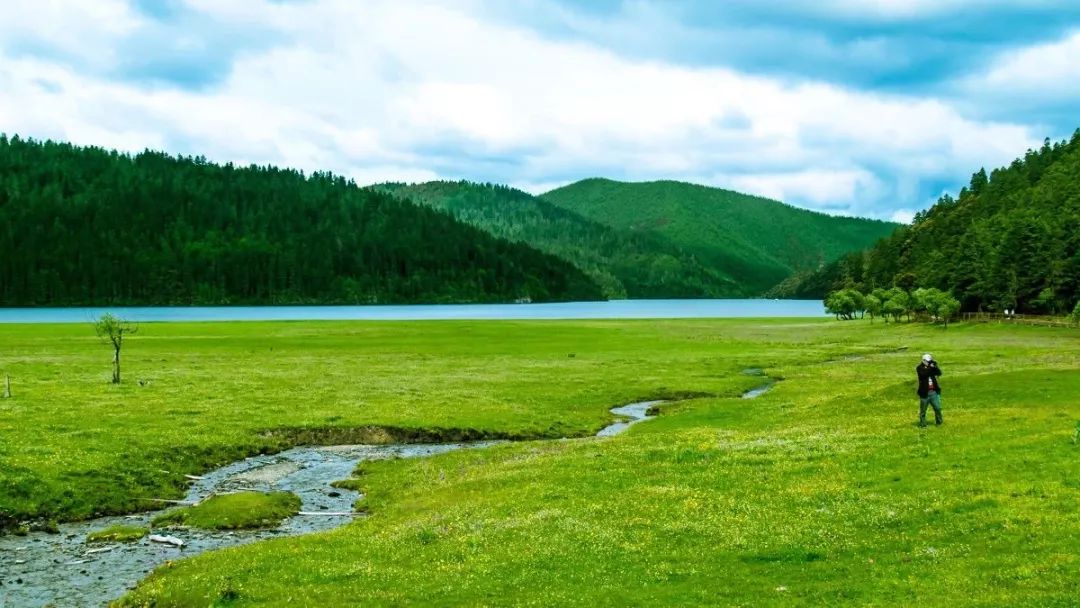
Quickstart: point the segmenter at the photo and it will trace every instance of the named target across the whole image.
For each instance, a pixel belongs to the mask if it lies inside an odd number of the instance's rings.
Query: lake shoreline
[[[821,300],[721,299],[659,299],[517,304],[443,304],[328,306],[257,306],[123,307],[0,308],[0,324],[89,323],[107,312],[134,322],[273,321],[367,320],[372,321],[471,320],[566,320],[740,318],[824,318],[828,316]]]

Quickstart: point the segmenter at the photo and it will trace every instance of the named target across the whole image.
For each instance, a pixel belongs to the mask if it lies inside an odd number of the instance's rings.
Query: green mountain
[[[724,273],[707,266],[660,235],[616,229],[588,219],[521,191],[504,186],[463,182],[431,182],[411,185],[387,184],[372,187],[449,213],[458,219],[502,238],[525,243],[572,263],[603,287],[606,296],[613,298],[720,297],[748,295],[742,287]]]
[[[638,233],[660,235],[693,255],[709,267],[718,269],[733,278],[750,293],[760,293],[798,272],[816,269],[848,252],[866,247],[895,230],[896,224],[874,220],[832,216],[793,207],[776,201],[716,188],[671,181],[628,183],[602,179],[586,179],[544,194],[542,199],[606,225]]]
[[[151,152],[130,156],[113,151],[0,136],[0,306],[40,305],[353,303],[512,301],[525,296],[537,301],[601,299],[601,289],[575,266],[525,245],[499,239],[430,208],[356,186],[342,177],[267,167],[238,167]]]
[[[904,288],[930,287],[951,291],[966,311],[1015,309],[1021,312],[1058,313],[1073,309],[1080,298],[1080,129],[1068,140],[1051,145],[1048,139],[1039,150],[1031,150],[1008,166],[993,170],[989,175],[981,168],[956,198],[945,194],[930,210],[918,213],[911,226],[902,228],[867,250],[848,255],[819,272],[808,277],[795,289],[809,296],[844,287],[876,288],[898,285]]]

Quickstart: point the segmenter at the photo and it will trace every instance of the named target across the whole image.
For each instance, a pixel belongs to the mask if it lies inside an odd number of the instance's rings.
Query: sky
[[[631,181],[682,180],[752,193],[827,213],[906,221],[947,192],[955,193],[977,169],[1005,165],[1031,148],[1071,136],[1080,123],[1080,3],[1071,1],[941,0],[692,1],[658,0],[6,0],[0,4],[0,133],[138,152],[147,148],[224,162],[267,164],[340,173],[362,183],[445,179],[505,183],[536,194],[591,176]]]

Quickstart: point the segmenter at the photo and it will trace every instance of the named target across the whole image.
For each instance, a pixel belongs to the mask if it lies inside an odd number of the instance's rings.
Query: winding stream
[[[184,540],[183,548],[151,542],[146,538],[130,543],[85,543],[87,534],[115,524],[148,526],[151,519],[162,511],[98,518],[93,520],[59,525],[59,534],[37,532],[22,536],[0,536],[0,607],[44,606],[101,606],[122,595],[157,566],[169,560],[190,557],[209,550],[241,545],[273,537],[297,535],[336,528],[359,516],[351,512],[360,493],[330,486],[331,482],[350,478],[359,462],[384,459],[425,457],[455,450],[484,448],[498,442],[469,443],[319,446],[297,447],[277,454],[249,457],[206,474],[193,482],[184,500],[195,501],[211,494],[245,490],[293,492],[302,498],[301,512],[350,513],[346,515],[300,515],[287,519],[279,528],[247,531],[207,531],[188,529],[167,532]],[[599,430],[597,437],[614,436],[636,423],[652,417],[648,411],[661,401],[650,401],[612,408],[612,413],[626,418]]]
[[[748,368],[743,370],[743,375],[761,377],[764,379],[763,384],[746,391],[740,397],[744,399],[754,399],[762,395],[772,389],[778,380],[768,377],[765,373],[764,369],[760,368]]]
[[[629,404],[624,406],[612,408],[610,412],[617,415],[626,417],[627,419],[613,423],[602,429],[597,433],[597,437],[604,437],[616,435],[624,431],[632,425],[655,416],[649,414],[651,409],[664,401],[656,400]]]
[[[763,384],[747,391],[742,394],[740,398],[747,399],[754,399],[764,394],[774,387],[775,381],[770,380]]]

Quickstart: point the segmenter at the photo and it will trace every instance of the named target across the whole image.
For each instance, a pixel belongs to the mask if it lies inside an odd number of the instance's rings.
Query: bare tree
[[[137,325],[116,317],[109,313],[105,313],[100,319],[95,322],[95,332],[100,338],[113,346],[114,351],[112,377],[112,384],[119,384],[121,380],[120,369],[120,357],[123,340],[125,336],[137,333],[138,329]]]

